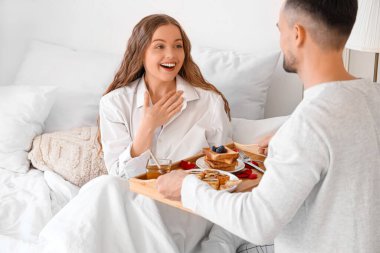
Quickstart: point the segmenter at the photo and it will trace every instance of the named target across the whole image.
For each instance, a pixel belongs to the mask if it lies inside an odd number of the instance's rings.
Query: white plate
[[[222,174],[228,175],[230,178],[230,180],[241,180],[238,177],[233,174],[232,173],[220,170],[211,169],[219,172]],[[235,185],[227,189],[221,190],[219,191],[227,191],[232,192],[236,189],[238,185]],[[191,170],[186,170],[186,172],[199,171],[203,171],[206,169],[189,169]],[[208,167],[207,169],[209,169]]]
[[[196,164],[199,168],[204,169],[214,169],[208,166],[208,165],[204,160],[205,156],[201,157],[196,160]],[[240,171],[244,169],[245,167],[244,163],[239,159],[237,159],[237,161],[238,163],[233,171],[229,171],[227,172],[232,173]]]

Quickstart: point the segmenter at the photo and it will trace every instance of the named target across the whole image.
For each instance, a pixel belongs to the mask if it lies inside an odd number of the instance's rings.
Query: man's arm
[[[260,244],[271,242],[284,226],[290,222],[313,188],[319,181],[328,165],[328,150],[318,133],[313,130],[313,124],[306,122],[300,124],[296,121],[287,122],[287,127],[281,128],[271,142],[269,148],[269,155],[265,163],[267,170],[258,187],[251,192],[245,193],[231,193],[220,191],[215,191],[194,176],[186,176],[183,180],[181,192],[182,202],[184,206],[235,234],[253,243]]]

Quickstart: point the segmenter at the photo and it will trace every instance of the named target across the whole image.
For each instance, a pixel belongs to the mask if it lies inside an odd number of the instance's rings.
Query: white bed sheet
[[[54,215],[56,213],[66,205],[69,200],[77,194],[79,188],[69,183],[53,172],[44,172],[34,169],[25,174],[12,172],[4,169],[0,169],[0,252],[39,252],[37,245],[38,237],[41,230]]]

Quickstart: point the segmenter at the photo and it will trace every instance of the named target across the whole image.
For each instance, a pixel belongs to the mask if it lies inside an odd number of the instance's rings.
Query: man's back
[[[329,252],[333,249],[337,252],[377,252],[380,248],[380,199],[378,195],[380,191],[380,85],[371,83],[361,79],[357,80],[320,84],[305,91],[305,98],[288,121],[278,132],[271,142],[270,146],[272,155],[267,160],[268,170],[295,170],[306,175],[306,180],[302,182],[297,182],[301,177],[289,171],[289,180],[294,180],[293,184],[300,184],[300,194],[306,194],[301,190],[308,188],[302,184],[315,184],[289,223],[285,225],[275,241],[276,252]],[[284,159],[284,167],[280,159]],[[293,195],[297,193],[293,188]],[[299,162],[303,160],[307,163]]]
[[[161,192],[170,197],[181,198],[183,205],[237,235],[255,244],[261,245],[275,241],[275,252],[380,252],[380,199],[378,195],[380,191],[380,86],[356,78],[347,72],[342,60],[343,50],[355,22],[358,6],[358,0],[285,0],[281,8],[277,25],[280,32],[280,46],[283,53],[283,66],[286,72],[297,73],[305,87],[305,97],[286,123],[278,130],[269,143],[268,156],[265,162],[267,169],[258,186],[249,193],[226,194],[214,192],[199,182],[195,176],[177,172],[161,177]],[[168,190],[176,182],[181,182],[180,193],[178,189]]]

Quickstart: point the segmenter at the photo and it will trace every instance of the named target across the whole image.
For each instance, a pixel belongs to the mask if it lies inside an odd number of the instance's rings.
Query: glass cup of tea
[[[146,176],[147,174],[147,179],[155,179],[164,174],[170,172],[171,166],[172,161],[169,159],[157,159],[158,162],[160,166],[160,169],[156,164],[156,163],[153,159],[149,159],[147,163],[146,169],[147,171]]]

